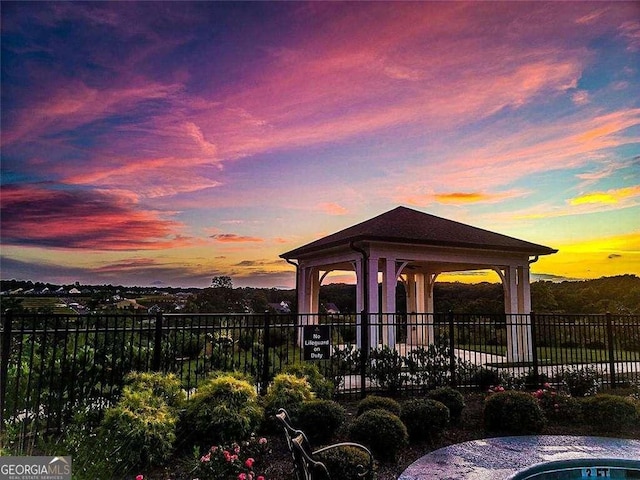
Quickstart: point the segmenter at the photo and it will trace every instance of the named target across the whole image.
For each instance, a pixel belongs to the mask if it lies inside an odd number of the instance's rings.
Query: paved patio
[[[522,436],[502,437],[471,441],[445,447],[423,456],[408,467],[397,480],[504,480],[524,469],[540,463],[562,460],[604,458],[635,461],[640,470],[640,440],[619,439],[602,437],[556,436],[540,435],[536,436]]]

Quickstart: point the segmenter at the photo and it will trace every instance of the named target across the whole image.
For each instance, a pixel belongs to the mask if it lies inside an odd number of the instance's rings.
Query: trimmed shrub
[[[314,396],[309,383],[305,378],[299,378],[294,375],[288,374],[278,374],[274,378],[263,399],[265,410],[266,425],[270,430],[279,426],[273,419],[279,408],[285,408],[292,418],[297,418],[299,409],[302,407],[303,402],[313,400]]]
[[[451,422],[456,422],[460,419],[461,413],[465,406],[463,395],[457,390],[451,387],[441,387],[430,391],[427,393],[428,398],[435,400],[444,404],[449,410]]]
[[[334,389],[334,383],[330,380],[326,379],[320,372],[317,366],[311,363],[303,363],[301,364],[297,364],[289,365],[283,369],[282,373],[291,374],[299,378],[305,378],[309,383],[316,398],[329,400],[333,397]]]
[[[357,415],[360,415],[367,411],[375,409],[380,409],[385,410],[399,417],[401,410],[400,404],[392,398],[373,395],[369,395],[359,402],[358,405]]]
[[[391,394],[395,394],[409,378],[409,374],[405,367],[407,359],[396,350],[392,349],[385,345],[381,348],[377,349],[372,349],[369,354],[369,363],[367,366],[367,376],[382,388]]]
[[[594,396],[581,399],[580,400],[584,416],[595,431],[605,433],[624,430],[637,424],[639,420],[636,402],[629,398],[606,394],[601,394]]]
[[[402,404],[401,420],[405,424],[411,441],[416,441],[427,440],[432,441],[439,437],[449,423],[450,413],[446,405],[438,401],[431,399],[416,398],[407,401]]]
[[[564,385],[569,392],[574,397],[582,397],[596,394],[600,389],[602,385],[601,378],[602,374],[597,368],[586,366],[574,367],[563,368],[557,371],[555,377],[555,381]]]
[[[524,392],[514,391],[505,391],[490,395],[485,401],[483,416],[484,416],[484,426],[487,431],[513,434],[527,434],[540,433],[543,429],[546,423],[546,419],[542,410],[536,399],[530,394]]]
[[[304,431],[312,442],[325,443],[331,439],[339,428],[343,425],[346,419],[346,410],[339,404],[333,400],[320,400],[304,401],[299,410],[296,421],[297,426]]]
[[[199,441],[211,444],[221,443],[248,438],[250,434],[256,430],[263,418],[263,411],[258,402],[258,398],[253,386],[246,381],[227,375],[208,379],[200,385],[197,391],[188,402],[184,419],[185,434],[195,436]]]
[[[238,380],[245,381],[251,385],[255,385],[255,381],[251,374],[240,371],[235,370],[233,371],[229,371],[215,370],[208,373],[207,378],[208,379],[216,378],[221,377],[232,377]]]
[[[354,420],[351,425],[349,431],[349,436],[352,440],[363,444],[369,447],[373,453],[374,457],[382,461],[395,461],[398,451],[408,445],[408,433],[406,427],[402,422],[399,417],[385,410],[379,409],[373,409],[363,413]]]
[[[332,479],[349,480],[358,480],[362,478],[359,474],[362,467],[368,468],[369,456],[362,450],[355,447],[346,446],[339,448],[333,448],[318,454],[318,459],[324,463]]]
[[[150,391],[154,397],[160,397],[169,407],[176,408],[180,408],[186,399],[186,395],[181,386],[181,382],[175,374],[167,374],[152,372],[131,372],[125,378],[125,385],[129,386],[131,390],[138,391],[146,389]]]
[[[490,387],[495,386],[501,384],[501,379],[500,375],[497,371],[483,367],[479,367],[472,375],[470,381],[472,385],[477,385],[480,391],[486,392]]]
[[[154,395],[150,390],[146,389],[135,391],[126,386],[123,395],[117,405],[106,410],[104,418],[101,423],[98,435],[102,449],[101,455],[107,458],[107,463],[111,465],[115,473],[123,473],[134,467],[147,467],[159,465],[169,459],[172,454],[176,436],[177,415],[161,398]]]
[[[554,423],[568,425],[578,423],[582,420],[582,407],[580,401],[565,393],[559,392],[552,390],[544,389],[546,390],[539,390],[532,395],[537,398],[546,418]]]

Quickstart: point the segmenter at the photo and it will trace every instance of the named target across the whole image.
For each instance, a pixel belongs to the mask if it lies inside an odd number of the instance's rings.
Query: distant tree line
[[[640,277],[633,275],[623,275],[592,280],[555,282],[541,281],[531,283],[532,310],[541,313],[576,313],[580,314],[599,313],[640,314]],[[204,289],[188,301],[187,310],[194,312],[261,312],[271,310],[270,304],[286,301],[291,306],[291,310],[295,312],[296,290],[288,290],[257,288],[233,288],[230,277],[223,280],[215,280],[210,288]],[[491,283],[467,284],[459,283],[439,282],[434,285],[434,304],[436,312],[453,311],[457,313],[492,313],[499,314],[504,312],[504,293],[502,284]],[[320,311],[331,302],[344,313],[352,313],[356,311],[356,286],[351,284],[327,284],[320,288]],[[405,286],[399,281],[397,291],[397,311],[406,312]]]
[[[580,314],[599,313],[640,314],[640,277],[628,274],[591,280],[554,282],[538,281],[531,284],[532,310],[541,313],[576,313]],[[286,302],[294,313],[297,309],[296,289],[287,290],[271,288],[234,287],[230,276],[213,277],[211,287],[185,289],[166,287],[158,289],[168,293],[187,292],[192,294],[186,303],[185,312],[216,312],[260,313],[274,310],[274,305]],[[434,288],[434,303],[436,312],[477,313],[504,313],[504,294],[502,285],[494,283],[465,284],[461,283],[437,282]],[[320,308],[321,314],[329,303],[335,304],[342,313],[354,313],[356,309],[356,286],[351,284],[327,284],[320,288]],[[151,288],[105,285],[92,288],[90,304],[99,304],[109,294],[120,292],[134,296],[150,292]],[[6,291],[18,288],[41,288],[46,286],[53,290],[56,285],[28,281],[2,280],[2,290]],[[398,312],[406,312],[406,298],[403,284],[398,282],[396,303]],[[10,296],[2,295],[2,308],[13,307]]]

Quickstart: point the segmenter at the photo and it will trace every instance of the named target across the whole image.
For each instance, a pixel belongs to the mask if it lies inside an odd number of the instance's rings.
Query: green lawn
[[[601,363],[609,361],[609,351],[606,349],[591,349],[583,347],[567,348],[569,347],[537,347],[538,361],[542,364],[552,365],[561,364],[590,363]],[[506,346],[484,345],[474,345],[468,344],[459,346],[456,348],[477,352],[495,355],[506,356]],[[616,361],[640,361],[640,352],[615,349],[614,356]]]

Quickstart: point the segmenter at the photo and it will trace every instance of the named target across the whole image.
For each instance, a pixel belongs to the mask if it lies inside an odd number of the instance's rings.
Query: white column
[[[303,346],[303,326],[308,324],[310,309],[309,305],[310,291],[309,279],[310,277],[310,268],[302,265],[299,265],[299,270],[297,290],[298,304],[298,311],[299,327],[297,333],[297,340],[298,346]]]
[[[356,276],[356,310],[358,314],[364,309],[365,303],[365,297],[364,293],[365,289],[365,282],[363,268],[363,263],[361,258],[359,258],[352,263]]]
[[[416,324],[420,321],[420,317],[415,314],[422,311],[422,304],[424,299],[421,293],[424,287],[422,274],[411,273],[407,273],[407,283],[406,287],[407,295],[407,311],[408,315],[407,322],[407,343],[412,346],[423,344],[423,340],[422,327]]]
[[[379,341],[379,333],[378,329],[379,325],[379,313],[378,276],[378,257],[370,256],[368,259],[368,297],[367,302],[368,306],[367,310],[369,314],[369,346],[373,348],[377,348]]]
[[[406,283],[405,287],[406,293],[406,297],[407,313],[414,313],[419,311],[419,305],[418,307],[419,298],[418,293],[417,277],[415,273],[411,272],[406,272]]]
[[[361,313],[365,306],[366,279],[364,273],[365,264],[360,257],[353,263],[356,274],[356,344],[358,349],[362,348],[362,332]]]
[[[312,268],[310,271],[310,281],[309,279],[310,291],[309,299],[310,305],[310,313],[314,314],[318,314],[319,310],[319,297],[320,285],[319,270],[316,268]],[[312,323],[317,323],[317,316],[313,316],[311,322]]]
[[[395,348],[395,328],[396,320],[395,316],[396,310],[396,290],[397,282],[395,257],[387,257],[384,261],[383,281],[382,313],[385,314],[381,320],[383,324],[383,335],[382,342],[390,348]]]
[[[428,315],[424,315],[423,321],[426,325],[426,337],[424,340],[425,344],[435,344],[435,317],[434,294],[434,288],[438,273],[424,273],[425,283],[425,311]]]
[[[308,307],[308,291],[307,286],[308,272],[308,268],[301,265],[299,267],[298,283],[297,286],[298,308],[298,314],[304,314],[309,312]]]
[[[525,265],[518,266],[518,312],[524,314],[531,314],[531,304],[530,281],[530,275],[529,264]]]
[[[523,299],[523,290],[521,293],[518,283],[519,276],[523,275],[518,270],[518,266],[512,265],[505,268],[504,280],[506,284],[505,293],[505,308],[507,327],[507,361],[512,362],[531,361],[531,351],[530,326],[528,323],[528,318],[522,315],[519,308],[520,300]]]

